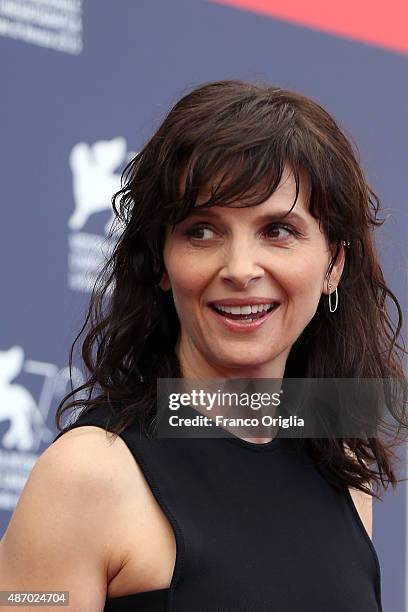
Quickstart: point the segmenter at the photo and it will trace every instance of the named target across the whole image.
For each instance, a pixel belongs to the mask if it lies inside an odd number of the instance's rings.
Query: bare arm
[[[117,524],[119,487],[115,472],[114,451],[110,448],[104,431],[100,428],[86,427],[66,433],[40,456],[27,481],[0,545],[0,590],[68,590],[71,612],[101,612],[104,608],[112,550],[112,542],[115,535],[113,525]],[[39,606],[24,606],[29,612]]]
[[[355,506],[366,530],[370,538],[372,539],[372,497],[366,493],[359,490],[348,487]],[[355,455],[347,445],[345,445],[346,454],[355,459]]]
[[[372,538],[372,497],[367,494],[355,489],[349,488],[350,493],[355,505],[358,512],[366,530],[370,538]]]

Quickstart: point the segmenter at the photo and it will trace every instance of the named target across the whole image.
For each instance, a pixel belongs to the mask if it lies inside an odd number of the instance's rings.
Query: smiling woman
[[[201,202],[186,219],[177,224],[175,230],[167,229],[163,257],[165,270],[159,286],[166,291],[171,290],[180,323],[177,351],[183,365],[183,374],[189,377],[221,378],[283,378],[287,358],[295,342],[314,316],[322,295],[330,293],[326,275],[337,244],[330,249],[326,235],[308,209],[310,186],[305,175],[301,176],[299,185],[287,164],[275,191],[259,205],[242,208],[217,206],[203,210]],[[331,282],[334,287],[338,285],[345,262],[345,249],[343,245],[332,268]]]
[[[281,88],[238,81],[221,81],[202,85],[176,103],[151,138],[124,170],[122,188],[112,200],[122,232],[93,292],[86,321],[70,352],[84,333],[82,357],[89,374],[85,384],[69,393],[57,409],[58,438],[40,458],[2,543],[1,570],[14,588],[29,567],[39,567],[27,589],[59,583],[70,589],[71,604],[78,610],[223,611],[381,612],[380,566],[371,539],[371,498],[398,481],[394,468],[396,437],[392,444],[381,437],[381,418],[370,403],[373,436],[293,439],[279,435],[255,440],[225,433],[225,437],[155,439],[158,416],[157,379],[248,379],[255,388],[262,380],[363,379],[380,379],[386,406],[402,432],[406,432],[408,383],[402,367],[405,348],[400,342],[402,315],[398,299],[387,286],[378,259],[372,230],[381,225],[379,200],[366,181],[353,149],[334,119],[313,100]],[[339,416],[358,420],[368,407],[358,400],[342,403]],[[66,410],[82,407],[80,417],[63,429],[60,421]],[[30,523],[31,549],[23,548],[21,534]],[[186,406],[182,417],[192,423],[198,413]],[[390,379],[400,380],[398,397],[389,386]],[[395,324],[388,309],[392,303],[398,312]],[[108,445],[104,430],[115,434]]]

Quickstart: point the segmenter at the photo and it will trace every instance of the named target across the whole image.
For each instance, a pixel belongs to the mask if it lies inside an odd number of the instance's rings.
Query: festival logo
[[[110,229],[117,230],[112,224],[114,220],[112,205],[112,197],[120,188],[121,171],[134,154],[127,152],[126,140],[120,136],[109,140],[97,141],[91,145],[84,142],[77,143],[72,149],[69,160],[72,176],[72,182],[74,210],[68,221],[68,226],[71,231],[69,235],[68,270],[68,285],[72,290],[87,292],[91,291],[101,267],[113,248],[115,231],[109,236]],[[100,217],[100,232],[86,231],[87,226],[93,216]],[[106,221],[108,211],[112,212]]]
[[[0,352],[0,510],[13,510],[31,470],[42,451],[53,439],[56,435],[47,424],[50,408],[65,395],[69,376],[69,367],[59,368],[55,364],[25,359],[24,349],[20,346],[16,345]],[[82,375],[75,366],[72,370],[74,383],[82,383]],[[28,387],[38,389],[38,398]],[[23,379],[24,384],[17,379]]]
[[[110,196],[120,188],[120,174],[115,171],[126,158],[126,142],[124,138],[117,137],[109,141],[99,141],[91,145],[82,142],[75,145],[71,151],[70,164],[73,180],[73,193],[75,205],[75,210],[67,223],[72,230],[82,230],[91,214],[105,210],[111,209]],[[108,231],[112,219],[107,224],[104,230]]]
[[[82,0],[1,0],[0,5],[0,35],[29,44],[60,52],[77,55],[83,51],[83,22],[82,17],[83,11]]]

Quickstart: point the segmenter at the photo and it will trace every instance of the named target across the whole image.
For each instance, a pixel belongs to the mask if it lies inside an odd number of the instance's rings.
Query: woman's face
[[[282,378],[290,349],[315,314],[322,293],[328,294],[326,275],[331,256],[325,236],[307,209],[307,186],[302,179],[299,196],[292,213],[283,219],[283,215],[291,208],[295,198],[296,187],[293,175],[287,167],[278,188],[263,204],[245,208],[213,207],[206,211],[196,211],[177,225],[173,232],[168,228],[164,250],[165,272],[160,284],[163,290],[171,290],[181,326],[181,331],[176,348],[184,376],[210,378]],[[271,312],[249,323],[235,318],[248,315],[248,308],[232,314],[225,311],[237,299],[243,304],[252,305],[260,299],[265,302],[276,304]],[[343,246],[329,281],[334,292],[344,267],[344,251]],[[219,314],[213,307],[224,302],[224,314]]]

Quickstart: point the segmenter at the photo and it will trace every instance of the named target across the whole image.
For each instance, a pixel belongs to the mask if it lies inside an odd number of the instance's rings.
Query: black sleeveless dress
[[[229,434],[223,438],[169,439],[149,439],[135,426],[130,426],[120,435],[141,468],[154,495],[174,530],[177,548],[176,561],[170,587],[146,592],[107,599],[103,612],[382,612],[380,567],[376,552],[347,489],[342,493],[333,488],[316,467],[303,446],[296,440],[277,437],[268,443],[251,443]],[[81,416],[68,428],[90,425],[106,428],[107,419],[112,418],[108,408],[99,407]]]

